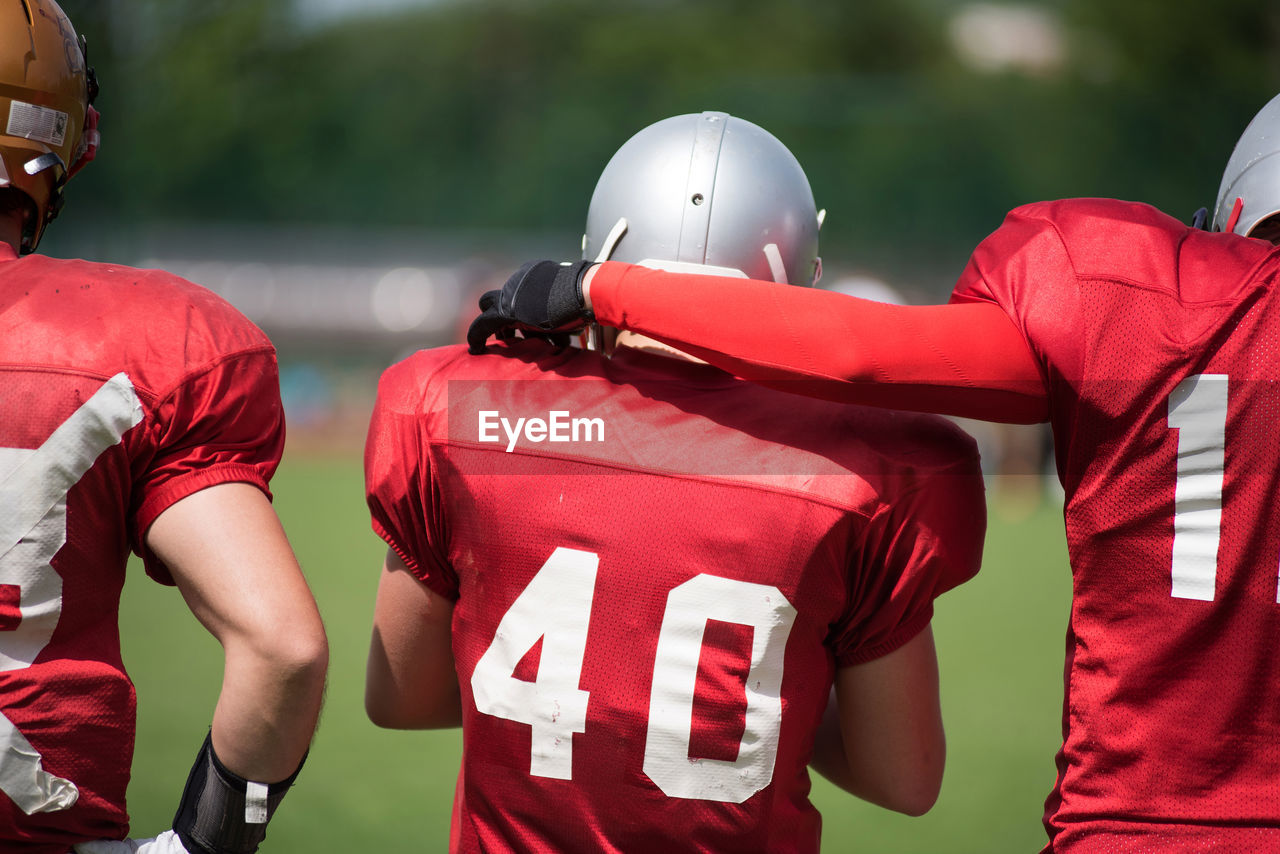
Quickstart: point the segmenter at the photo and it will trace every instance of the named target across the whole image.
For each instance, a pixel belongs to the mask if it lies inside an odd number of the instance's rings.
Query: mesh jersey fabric
[[[1280,310],[1275,289],[1280,253],[1261,241],[1191,230],[1148,206],[1107,200],[1068,200],[1020,207],[975,251],[952,296],[955,302],[988,301],[1000,305],[1021,329],[1046,378],[1058,471],[1066,493],[1065,521],[1074,585],[1066,658],[1063,734],[1056,785],[1046,804],[1047,851],[1130,852],[1280,851],[1280,667],[1273,650],[1280,633],[1277,574],[1280,557],[1280,521],[1268,507],[1280,484],[1280,434],[1274,420],[1280,401]]]
[[[453,831],[457,851],[815,851],[821,822],[808,799],[807,762],[836,666],[867,661],[898,648],[928,624],[934,597],[974,575],[979,561],[986,516],[976,450],[970,439],[943,419],[808,401],[739,381],[709,366],[678,362],[624,349],[613,358],[527,341],[497,346],[501,355],[468,356],[461,346],[419,352],[383,374],[366,452],[367,491],[374,527],[423,583],[454,601],[453,644],[464,714],[464,758]],[[480,712],[494,685],[514,679],[519,697],[554,679],[568,697],[587,692],[581,720],[571,726],[519,707],[503,715]],[[521,418],[556,422],[564,441],[506,428]],[[482,660],[508,641],[515,644],[508,673],[485,670]],[[599,420],[602,432],[572,434],[571,419]],[[558,657],[576,641],[582,644],[580,664]]]
[[[125,836],[129,825],[125,799],[134,743],[135,697],[119,653],[118,606],[130,549],[142,554],[148,573],[169,584],[169,572],[144,546],[145,530],[166,507],[201,488],[228,481],[249,482],[264,490],[281,457],[283,424],[274,351],[261,332],[216,295],[166,273],[34,255],[19,258],[0,245],[0,379],[0,487],[6,496],[0,520],[0,712],[40,756],[44,772],[74,783],[79,797],[67,808],[26,813],[18,803],[31,795],[12,784],[0,795],[0,849],[27,854],[64,854],[77,841]],[[14,774],[14,756],[4,757],[4,777]]]

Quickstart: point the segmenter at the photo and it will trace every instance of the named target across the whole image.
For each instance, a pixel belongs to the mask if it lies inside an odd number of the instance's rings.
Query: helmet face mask
[[[1276,96],[1260,110],[1242,134],[1227,164],[1219,190],[1213,221],[1214,231],[1232,231],[1243,236],[1251,236],[1257,227],[1280,211],[1280,96]]]
[[[28,217],[20,249],[25,253],[35,249],[47,224],[59,213],[65,181],[97,150],[96,114],[89,107],[98,90],[95,76],[86,64],[85,40],[77,36],[69,20],[54,0],[0,0],[0,191],[15,191],[29,198],[33,215]]]
[[[1252,229],[1250,236],[1270,242],[1274,244],[1280,245],[1280,214],[1276,214],[1265,219]]]
[[[742,276],[806,286],[816,283],[821,267],[817,252],[820,220],[805,173],[791,152],[771,134],[748,121],[717,111],[667,118],[643,129],[624,144],[604,168],[591,199],[583,243],[583,257],[595,260],[610,259],[680,271]]]

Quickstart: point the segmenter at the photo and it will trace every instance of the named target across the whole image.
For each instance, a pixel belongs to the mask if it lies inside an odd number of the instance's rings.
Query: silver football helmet
[[[652,124],[630,138],[613,156],[601,174],[590,203],[583,243],[583,258],[594,260],[617,260],[670,270],[733,275],[810,287],[821,277],[818,237],[822,216],[817,210],[805,173],[792,153],[772,135],[751,122],[719,112],[675,116]]]
[[[1213,221],[1214,231],[1230,230],[1247,237],[1263,221],[1280,212],[1280,96],[1276,96],[1259,111],[1240,137],[1226,167],[1218,195]]]

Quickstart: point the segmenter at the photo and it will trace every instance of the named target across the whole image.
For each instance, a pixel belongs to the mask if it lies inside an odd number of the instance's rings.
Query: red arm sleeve
[[[1012,423],[1036,423],[1047,419],[1049,405],[1041,372],[1021,332],[997,304],[984,303],[925,306],[894,306],[823,291],[731,278],[671,273],[609,261],[595,269],[589,292],[598,322],[650,336],[743,378],[796,393],[838,401]]]

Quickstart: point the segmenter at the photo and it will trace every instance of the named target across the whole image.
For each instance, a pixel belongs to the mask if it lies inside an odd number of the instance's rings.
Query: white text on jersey
[[[497,443],[503,441],[497,431],[500,426],[507,439],[506,452],[512,453],[521,435],[529,442],[604,442],[604,423],[602,418],[571,418],[569,411],[550,411],[546,419],[535,417],[531,418],[519,417],[513,422],[495,410],[483,410],[478,412],[478,441]]]

